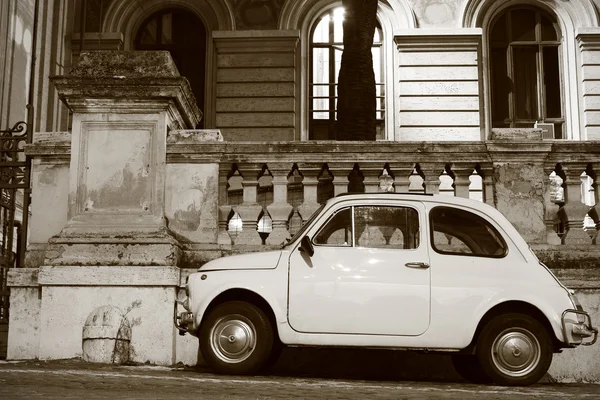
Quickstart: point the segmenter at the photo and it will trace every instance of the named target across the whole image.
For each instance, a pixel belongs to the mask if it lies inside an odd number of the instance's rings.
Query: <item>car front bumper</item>
[[[598,334],[598,329],[592,326],[591,318],[587,312],[581,310],[569,309],[563,312],[561,320],[562,320],[562,327],[565,345],[574,346],[581,345],[588,346],[592,345],[596,342]],[[589,342],[585,340],[590,339]]]
[[[194,335],[195,330],[193,328],[194,320],[193,313],[189,311],[187,302],[183,302],[176,300],[174,303],[174,324],[176,328],[179,332],[179,335],[183,336],[187,333]],[[178,312],[178,307],[180,304],[182,306],[187,310],[182,312]]]

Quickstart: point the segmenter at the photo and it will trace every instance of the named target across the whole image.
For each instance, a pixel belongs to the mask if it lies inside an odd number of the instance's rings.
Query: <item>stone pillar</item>
[[[322,167],[322,164],[316,163],[298,163],[298,168],[303,177],[303,203],[298,207],[298,211],[303,221],[306,222],[315,211],[319,208],[318,197],[318,184],[319,182],[318,177]]]
[[[495,207],[494,192],[493,167],[492,163],[486,163],[481,163],[477,171],[482,178],[483,200],[488,205]]]
[[[258,218],[263,208],[257,203],[257,196],[258,178],[261,171],[261,164],[251,163],[239,163],[238,169],[243,178],[242,184],[243,190],[243,202],[237,207],[237,211],[242,221],[242,231],[235,240],[235,244],[248,245],[262,245],[262,240],[257,230],[258,224]]]
[[[544,175],[547,179],[547,184],[543,195],[544,207],[544,222],[546,226],[546,243],[553,245],[561,245],[562,241],[555,230],[555,225],[560,219],[558,215],[559,209],[559,205],[563,200],[558,198],[559,193],[561,188],[557,187],[557,180],[552,180],[550,177],[556,166],[552,165],[546,165],[544,169]]]
[[[32,144],[26,145],[25,152],[32,160],[31,169],[32,205],[29,223],[29,243],[27,247],[25,262],[26,267],[38,267],[42,265],[49,239],[59,234],[67,222],[69,186],[69,172],[71,137],[70,132],[61,132],[43,133],[39,132],[34,135]]]
[[[564,244],[591,244],[592,240],[583,228],[584,220],[589,210],[589,206],[586,206],[583,201],[581,186],[582,185],[581,174],[585,171],[587,163],[578,162],[561,163],[562,168],[566,176],[565,185],[565,204],[563,208],[566,216],[566,231],[564,239]]]
[[[548,156],[552,150],[552,143],[541,141],[502,141],[486,141],[488,152],[492,160],[494,171],[493,180],[494,180],[496,208],[506,216],[528,243],[546,243],[547,237],[545,219],[545,211],[543,195],[547,184],[547,176],[544,169]]]
[[[202,143],[219,143],[223,140],[219,130],[173,130],[168,133],[167,143],[169,147],[167,163],[165,213],[168,224],[168,228],[187,241],[198,243],[215,243],[217,240],[219,183],[219,169],[220,159],[219,155],[196,157],[187,157],[183,149],[188,149]]]
[[[380,177],[382,173],[383,166],[375,165],[372,164],[362,163],[361,171],[363,174],[364,178],[363,182],[365,187],[365,192],[368,193],[380,192]]]
[[[33,196],[45,196],[32,203],[32,231],[40,229],[45,237],[51,234],[36,281],[39,298],[39,315],[31,318],[29,329],[9,338],[9,352],[20,358],[58,359],[75,357],[81,355],[83,326],[88,315],[97,307],[112,306],[119,308],[133,323],[131,341],[133,348],[132,361],[171,365],[175,362],[175,338],[172,322],[173,306],[179,285],[181,245],[167,225],[165,196],[167,175],[166,156],[167,131],[195,128],[201,117],[187,80],[180,76],[168,52],[137,52],[102,51],[82,53],[70,76],[51,77],[62,100],[73,113],[68,175],[65,170],[69,152],[58,149],[69,141],[64,135],[52,138],[41,135],[26,151],[34,160]],[[179,201],[195,204],[199,193],[172,184],[169,191],[187,192],[189,196]],[[184,172],[174,165],[170,172],[174,180],[179,171],[192,180],[203,172],[193,166]],[[40,339],[34,355],[18,351],[22,343],[33,343]],[[177,222],[178,202],[169,201],[172,221]],[[18,297],[24,290],[14,290],[15,302],[28,303]],[[216,226],[216,200],[215,209],[208,213]],[[14,276],[10,279],[18,286],[19,277]],[[195,211],[183,205],[184,211]],[[56,209],[47,209],[56,202]]]
[[[425,177],[424,176],[425,193],[430,194],[439,194],[439,187],[441,182],[439,178],[440,175],[444,169],[444,165],[435,163],[419,163],[420,169],[424,173]]]
[[[273,203],[266,207],[272,219],[272,223],[273,229],[266,240],[266,244],[271,244],[275,245],[284,243],[289,236],[288,225],[288,220],[293,208],[288,202],[287,197],[287,191],[288,177],[293,165],[292,163],[269,163],[269,169],[273,175],[272,183],[273,185]]]
[[[58,236],[50,240],[45,265],[177,265],[180,252],[179,245],[167,229],[165,218],[166,141],[167,129],[191,128],[197,124],[201,116],[186,79],[180,76],[168,52],[137,52],[100,51],[96,52],[83,52],[71,75],[52,78],[61,99],[73,111],[68,224]]]
[[[454,182],[455,196],[469,199],[469,191],[471,182],[470,177],[474,169],[472,165],[468,164],[453,164],[451,170],[454,175]]]
[[[410,185],[410,177],[415,167],[414,163],[390,163],[389,165],[392,172],[394,176],[395,191],[399,193],[408,193]]]
[[[228,184],[228,174],[231,168],[231,164],[221,164],[219,168],[219,192],[218,199],[219,203],[218,212],[219,217],[218,222],[219,229],[218,230],[218,237],[217,244],[231,245],[232,241],[228,231],[228,219],[230,212],[231,214],[232,207],[229,203],[227,188]]]
[[[350,173],[353,169],[354,163],[342,162],[331,162],[333,163],[328,163],[330,172],[333,174],[334,196],[344,193],[348,192],[349,181],[348,177]]]

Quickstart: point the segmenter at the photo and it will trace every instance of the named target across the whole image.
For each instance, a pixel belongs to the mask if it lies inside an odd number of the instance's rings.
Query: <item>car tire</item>
[[[451,356],[452,364],[456,371],[462,378],[468,382],[476,384],[487,384],[492,383],[492,379],[483,371],[478,358],[474,355],[455,354]]]
[[[217,373],[243,375],[255,374],[259,372],[270,358],[274,343],[274,335],[272,325],[264,311],[252,304],[239,301],[232,301],[218,305],[208,313],[200,328],[199,335],[199,344],[202,355],[205,360]]]
[[[552,361],[553,350],[550,336],[544,326],[534,318],[528,315],[512,313],[499,316],[491,320],[482,330],[477,344],[476,355],[483,370],[496,384],[508,386],[524,386],[538,382],[548,370]]]

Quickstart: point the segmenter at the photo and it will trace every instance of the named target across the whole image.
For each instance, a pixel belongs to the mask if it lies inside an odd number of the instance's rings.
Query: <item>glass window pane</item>
[[[374,248],[407,249],[414,249],[418,247],[419,243],[419,224],[417,211],[411,208],[405,207],[371,206],[364,206],[360,207],[355,207],[355,240],[356,246]]]
[[[508,39],[507,40],[506,18],[506,14],[504,14],[496,21],[492,29],[491,34],[491,39],[490,37],[491,42],[507,43]]]
[[[157,44],[156,32],[157,33],[157,18],[153,18],[147,22],[146,26],[142,29],[141,38],[140,40],[141,44]]]
[[[543,47],[544,78],[545,92],[546,118],[562,118],[562,108],[560,84],[559,59],[558,55],[558,47]]]
[[[511,14],[512,41],[535,41],[536,12],[530,9],[520,9],[518,10],[513,10]]]
[[[506,253],[506,244],[497,230],[488,222],[484,219],[470,212],[464,210],[448,207],[436,207],[430,211],[430,215],[432,230],[432,245],[435,251],[442,254],[469,255],[487,257],[503,257]]]
[[[537,98],[538,94],[537,71],[536,61],[538,48],[533,46],[526,46],[522,47],[513,47],[513,54],[514,84],[516,118],[523,119],[538,120],[538,115]]]
[[[313,83],[329,83],[329,48],[313,48],[313,58],[312,62],[313,66]]]
[[[491,65],[492,87],[492,123],[493,127],[502,127],[506,120],[510,119],[509,112],[509,96],[512,85],[507,70],[507,60],[506,56],[507,48],[503,47],[501,48],[492,48],[491,53]]]
[[[341,60],[343,51],[340,49],[335,48],[334,53],[335,60],[334,73],[334,77],[336,84],[338,81],[338,77],[341,65]]]
[[[329,119],[329,99],[313,99],[313,119]]]
[[[375,78],[375,82],[379,83],[382,82],[382,70],[381,63],[382,65],[381,54],[381,48],[377,47],[373,47],[372,50],[373,67]]]
[[[558,37],[556,28],[552,21],[545,15],[541,13],[541,23],[542,41],[557,41]]]
[[[329,43],[330,39],[329,38],[329,23],[330,19],[329,15],[324,15],[321,19],[317,25],[313,34],[313,43]]]
[[[334,9],[333,13],[334,35],[334,43],[343,43],[343,29],[344,13],[344,9],[341,7]]]
[[[174,41],[172,40],[173,26],[172,22],[173,20],[173,13],[167,13],[162,16],[162,21],[161,44],[170,44]]]
[[[338,212],[325,224],[314,238],[314,244],[318,245],[341,246],[352,246],[352,229],[351,208],[347,208]]]

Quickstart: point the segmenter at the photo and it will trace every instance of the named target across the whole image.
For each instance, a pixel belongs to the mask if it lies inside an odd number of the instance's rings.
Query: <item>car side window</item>
[[[330,218],[319,231],[312,241],[317,245],[340,246],[352,246],[352,209],[349,207],[339,211]]]
[[[433,249],[437,252],[442,254],[465,255],[485,257],[494,257],[498,258],[506,256],[507,250],[507,246],[499,232],[487,221],[479,216],[467,211],[450,207],[435,207],[430,211],[431,233],[431,240]]]
[[[415,209],[407,207],[381,206],[354,206],[355,240],[356,246],[360,247],[377,248],[404,249],[416,249],[419,245],[419,226],[418,213]]]

